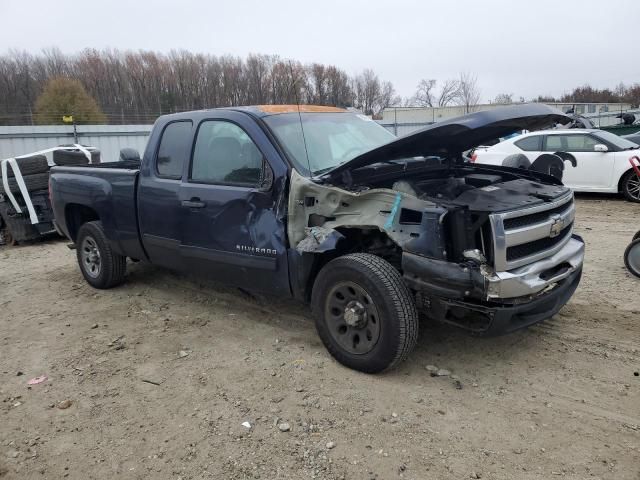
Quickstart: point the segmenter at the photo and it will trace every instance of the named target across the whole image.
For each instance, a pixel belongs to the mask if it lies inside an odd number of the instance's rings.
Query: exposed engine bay
[[[369,228],[384,232],[397,246],[429,257],[452,261],[462,261],[464,250],[478,249],[489,259],[491,255],[488,214],[543,204],[568,194],[569,190],[560,184],[543,184],[518,170],[501,167],[489,168],[465,165],[445,168],[410,168],[410,173],[395,163],[386,166],[374,165],[363,169],[347,188],[321,184],[293,173],[289,205],[289,237],[295,245],[309,235],[312,229]],[[303,243],[303,248],[310,252],[314,244],[322,250],[317,241]]]

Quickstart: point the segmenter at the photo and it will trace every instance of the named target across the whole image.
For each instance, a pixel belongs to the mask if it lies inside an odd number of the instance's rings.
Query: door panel
[[[567,152],[575,158],[575,167],[572,161],[564,161],[564,168],[562,180],[565,185],[578,190],[594,190],[607,188],[610,183],[615,160],[615,152],[594,152],[594,145],[603,142],[587,134],[580,134],[554,135],[547,135],[545,142],[545,152]]]
[[[287,265],[285,227],[277,208],[280,192],[273,187],[267,189],[262,182],[264,169],[271,168],[266,158],[256,144],[255,136],[261,135],[259,131],[250,136],[245,129],[237,123],[229,121],[235,117],[231,114],[215,119],[205,120],[198,126],[190,169],[189,181],[182,183],[179,194],[184,220],[182,239],[180,250],[186,267],[219,281],[260,291],[284,295],[290,294]]]
[[[145,159],[141,170],[138,191],[138,215],[143,245],[152,263],[171,268],[178,269],[183,268],[179,252],[184,217],[179,198],[181,179],[188,161],[193,135],[192,121],[178,121],[169,123],[162,129],[158,151],[145,151]],[[149,139],[150,144],[154,144],[154,139]]]

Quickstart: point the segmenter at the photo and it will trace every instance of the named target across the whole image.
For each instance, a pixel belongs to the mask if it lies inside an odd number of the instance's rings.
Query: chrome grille
[[[557,201],[521,210],[489,215],[493,233],[494,266],[497,271],[505,271],[532,263],[553,254],[562,248],[571,237],[575,212],[572,193]]]

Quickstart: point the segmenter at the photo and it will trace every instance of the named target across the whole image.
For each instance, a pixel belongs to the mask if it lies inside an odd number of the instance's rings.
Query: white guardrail
[[[32,224],[37,224],[39,221],[32,202],[21,172],[16,160],[22,158],[26,158],[34,156],[62,150],[68,151],[79,150],[86,156],[89,162],[91,162],[91,151],[96,149],[93,147],[87,147],[77,144],[66,147],[55,147],[27,154],[1,160],[0,167],[5,195],[8,197],[17,213],[23,213],[22,210],[9,186],[8,171],[8,165],[11,166],[15,179],[25,203]]]

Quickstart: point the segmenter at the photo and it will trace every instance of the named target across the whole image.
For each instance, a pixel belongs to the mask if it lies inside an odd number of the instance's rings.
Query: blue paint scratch
[[[401,202],[401,194],[397,193],[393,204],[392,209],[386,222],[384,225],[384,229],[390,229],[392,226]]]

